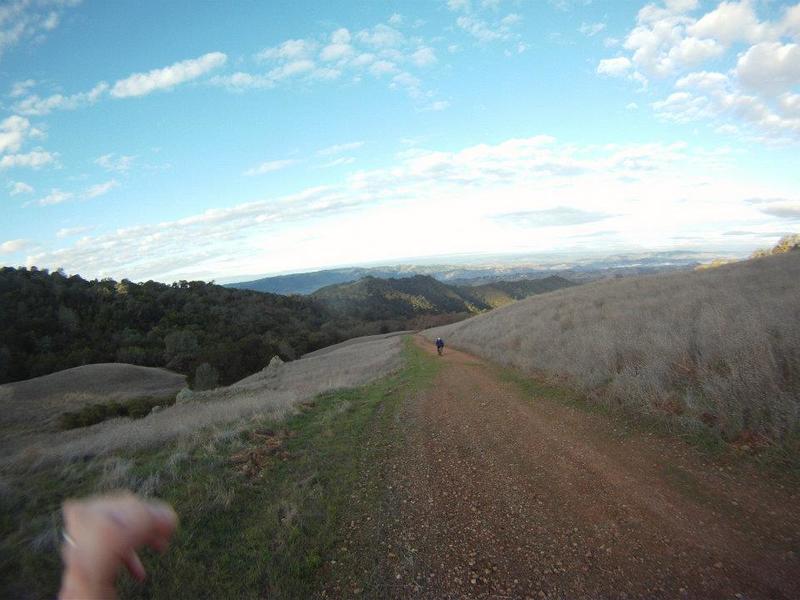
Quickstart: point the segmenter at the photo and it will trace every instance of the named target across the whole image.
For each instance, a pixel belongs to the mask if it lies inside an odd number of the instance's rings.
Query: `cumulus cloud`
[[[94,228],[90,226],[77,226],[79,227],[65,228],[61,228],[56,232],[56,236],[58,239],[62,239],[76,236],[91,232]]]
[[[125,173],[130,170],[136,157],[129,155],[119,155],[115,153],[111,153],[100,156],[93,162],[107,171]]]
[[[794,100],[796,86],[800,84],[800,50],[796,37],[800,30],[800,4],[785,8],[771,21],[760,18],[756,11],[757,4],[751,0],[723,1],[703,14],[695,14],[700,4],[689,0],[670,0],[663,3],[648,4],[639,11],[635,27],[628,34],[622,47],[630,54],[601,61],[597,68],[599,74],[653,79],[663,81],[662,87],[673,85],[663,98],[651,103],[658,116],[674,122],[707,121],[719,132],[747,135],[756,140],[767,143],[783,143],[800,140],[800,120]],[[711,70],[699,68],[710,64],[717,68]]]
[[[599,63],[596,70],[598,74],[616,77],[625,75],[630,71],[632,64],[628,58],[623,56],[609,59],[602,59]]]
[[[287,168],[297,163],[297,161],[293,159],[283,159],[281,160],[277,160],[267,161],[260,164],[245,171],[242,175],[249,176],[256,176],[280,170]]]
[[[17,115],[13,115],[0,122],[0,154],[10,152],[18,152],[27,138],[34,137],[38,137],[42,135],[38,129],[32,128],[30,122],[25,118]]]
[[[32,245],[28,240],[22,239],[16,239],[14,240],[8,240],[0,243],[0,254],[9,254],[17,252],[24,250]]]
[[[35,150],[31,152],[19,154],[10,154],[0,157],[0,169],[5,169],[19,167],[26,167],[36,169],[55,162],[57,158],[58,154],[40,150]]]
[[[72,192],[68,192],[55,188],[54,187],[49,194],[39,199],[26,204],[26,205],[33,204],[40,206],[49,206],[63,203],[73,198],[74,194]]]
[[[411,61],[418,66],[422,67],[431,65],[437,62],[435,51],[429,47],[422,47],[411,54]]]
[[[223,65],[227,58],[225,54],[218,52],[212,52],[197,58],[178,62],[166,67],[143,73],[135,73],[110,85],[106,82],[99,82],[89,91],[66,95],[58,93],[43,98],[36,94],[29,95],[16,102],[13,109],[22,115],[33,116],[45,115],[57,110],[74,110],[95,104],[105,97],[124,98],[144,96],[158,90],[166,90],[195,79]]]
[[[521,35],[515,31],[515,27],[522,22],[522,17],[516,13],[509,13],[499,19],[496,14],[500,2],[492,0],[473,4],[468,0],[453,0],[448,2],[448,8],[458,14],[455,22],[456,26],[474,38],[481,44],[488,44],[494,42],[508,42],[521,43]]]
[[[238,71],[234,73],[216,76],[209,82],[235,92],[242,92],[249,89],[266,89],[289,84],[297,80],[307,83],[329,82],[346,78],[351,82],[360,82],[365,76],[384,79],[391,88],[403,91],[418,104],[419,109],[435,101],[435,93],[426,89],[423,81],[416,71],[432,66],[438,62],[435,48],[419,36],[410,36],[397,29],[403,22],[401,18],[390,18],[389,22],[356,31],[338,27],[323,37],[303,39],[290,39],[256,54],[255,59],[265,70],[261,72]],[[517,18],[514,14],[502,19],[502,27],[510,27]]]
[[[120,185],[117,181],[112,179],[106,182],[90,186],[84,193],[84,198],[91,199],[104,195]]]
[[[774,95],[789,90],[800,83],[800,46],[794,43],[784,44],[777,42],[763,42],[750,47],[739,59],[736,66],[736,75],[744,88],[770,95]]]
[[[318,45],[314,41],[302,39],[291,39],[285,41],[278,46],[265,49],[257,54],[256,58],[261,61],[265,61],[281,59],[286,60],[295,60],[311,56],[316,50]]]
[[[108,83],[100,82],[88,92],[83,92],[70,95],[56,94],[43,98],[36,94],[28,96],[17,102],[14,107],[16,111],[24,115],[35,116],[45,115],[55,110],[73,110],[95,104],[109,89]]]
[[[30,194],[34,192],[34,188],[30,185],[24,182],[19,181],[15,182],[12,181],[8,183],[7,187],[11,196],[14,196],[22,194]]]
[[[11,0],[0,6],[0,61],[6,52],[14,47],[27,41],[41,41],[51,31],[57,27],[60,21],[60,15],[66,10],[79,4],[81,0],[40,0],[33,2],[26,0]]]
[[[27,80],[18,81],[13,84],[9,94],[10,97],[15,98],[22,96],[28,93],[31,88],[36,85],[36,81],[32,79],[25,79]]]
[[[580,27],[578,31],[582,34],[588,37],[592,37],[600,33],[606,29],[606,24],[602,22],[589,23],[583,22]]]
[[[110,95],[116,98],[123,98],[141,96],[160,90],[168,89],[197,78],[225,64],[227,57],[223,52],[211,52],[197,58],[177,62],[167,67],[152,70],[145,73],[136,73],[116,82],[111,88]]]
[[[365,142],[363,141],[354,141],[345,143],[337,144],[323,148],[317,151],[317,154],[321,156],[328,156],[340,154],[361,148]]]

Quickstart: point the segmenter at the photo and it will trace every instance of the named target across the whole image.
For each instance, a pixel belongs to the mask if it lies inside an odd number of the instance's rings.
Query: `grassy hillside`
[[[788,254],[723,266],[710,270],[597,282],[534,297],[471,319],[427,332],[428,336],[443,335],[450,343],[505,364],[570,382],[599,402],[644,413],[665,415],[689,428],[711,428],[729,439],[748,445],[768,440],[794,440],[800,432],[800,251]]]
[[[409,278],[391,279],[380,279],[369,276],[355,282],[324,287],[311,295],[332,311],[363,320],[375,320],[399,318],[410,318],[424,314],[434,315],[439,314],[477,313],[490,307],[468,291],[446,285],[429,276],[418,275]]]
[[[462,288],[464,292],[482,300],[484,304],[494,308],[506,305],[531,296],[573,286],[578,284],[559,276],[551,276],[539,279],[526,279],[514,281],[501,281],[475,286]]]
[[[367,276],[359,281],[324,287],[311,295],[334,313],[363,321],[405,321],[405,326],[411,328],[425,323],[425,318],[437,317],[455,320],[507,304],[520,299],[576,284],[557,276],[540,279],[498,282],[477,286],[457,286],[445,284],[430,276],[417,275],[412,277],[381,279]]]
[[[168,553],[157,558],[150,551],[142,554],[149,576],[143,585],[122,576],[119,589],[122,598],[309,598],[321,584],[331,555],[351,528],[351,520],[367,519],[354,508],[353,493],[360,493],[361,505],[369,509],[387,493],[385,485],[361,486],[362,475],[385,455],[401,398],[431,381],[436,365],[420,358],[418,350],[397,336],[386,340],[366,340],[315,358],[285,364],[286,374],[264,373],[237,384],[229,398],[221,390],[188,405],[179,405],[135,422],[88,427],[89,444],[75,437],[69,446],[47,448],[56,460],[36,461],[36,468],[4,465],[0,501],[0,589],[10,598],[51,598],[56,595],[61,569],[60,505],[66,498],[124,488],[146,496],[158,496],[173,505],[181,517],[180,527]],[[364,555],[371,557],[384,550],[377,539]],[[357,565],[365,570],[376,568],[374,562]],[[59,435],[69,440],[70,431]]]

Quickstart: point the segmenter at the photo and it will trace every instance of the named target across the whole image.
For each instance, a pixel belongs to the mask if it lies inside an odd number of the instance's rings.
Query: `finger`
[[[116,530],[118,542],[125,548],[137,548],[145,544],[149,544],[154,538],[170,536],[176,527],[177,517],[172,509],[161,503],[147,503],[131,495],[124,495],[109,500],[103,504],[102,509],[106,517]]]
[[[128,570],[135,579],[142,581],[146,578],[146,574],[145,569],[138,555],[135,551],[131,551],[124,559],[125,564]]]

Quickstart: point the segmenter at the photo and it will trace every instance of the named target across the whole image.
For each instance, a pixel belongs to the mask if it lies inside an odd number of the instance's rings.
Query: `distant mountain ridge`
[[[626,276],[690,268],[716,257],[717,255],[677,251],[578,258],[572,257],[551,257],[541,263],[519,258],[499,259],[494,263],[471,264],[444,264],[420,265],[406,264],[391,266],[335,268],[310,272],[265,277],[251,280],[224,284],[225,287],[242,289],[286,295],[297,294],[307,295],[327,286],[357,281],[368,276],[384,279],[408,278],[417,275],[427,275],[445,283],[466,286],[472,286],[507,281],[542,279],[552,276],[560,276],[574,282],[581,282],[602,277]]]

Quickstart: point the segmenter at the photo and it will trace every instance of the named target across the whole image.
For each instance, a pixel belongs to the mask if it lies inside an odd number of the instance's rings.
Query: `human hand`
[[[116,598],[115,582],[120,566],[124,565],[137,580],[145,579],[145,571],[136,551],[146,544],[159,551],[164,551],[177,525],[177,516],[170,506],[161,502],[144,501],[129,493],[113,495],[93,497],[85,500],[72,500],[64,503],[63,510],[66,538],[62,553],[65,567],[59,599]]]

